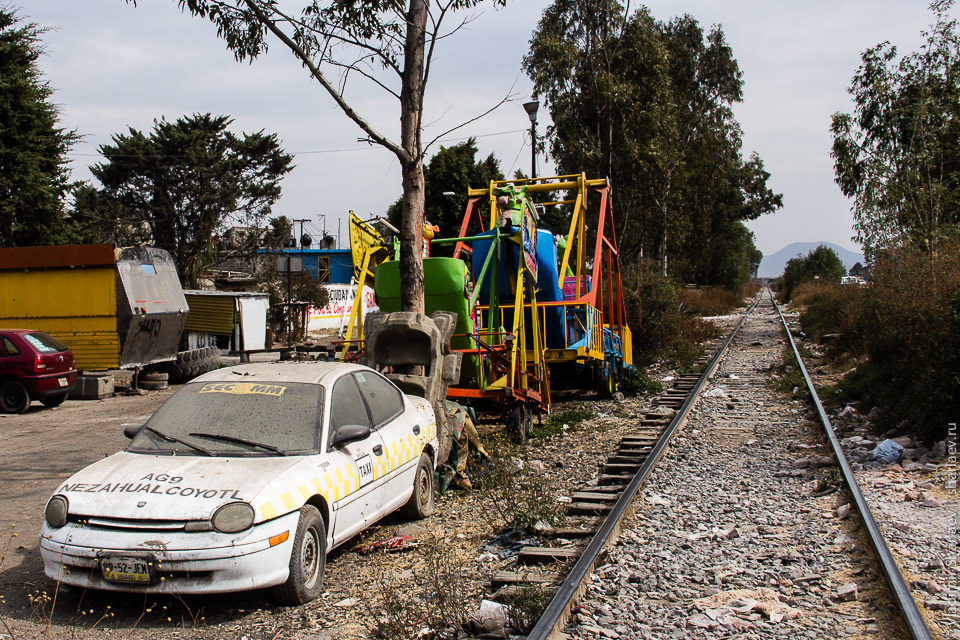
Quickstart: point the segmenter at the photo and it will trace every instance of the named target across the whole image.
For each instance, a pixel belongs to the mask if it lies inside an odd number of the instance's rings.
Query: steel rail
[[[781,309],[773,298],[772,292],[768,289],[770,298],[782,321],[789,343],[804,379],[839,466],[845,482],[866,529],[874,550],[881,564],[885,576],[913,640],[932,640],[932,636],[892,555],[861,491],[851,468],[807,371]]]
[[[558,638],[562,628],[566,623],[569,610],[581,593],[587,579],[594,569],[597,558],[619,531],[619,526],[631,502],[665,452],[674,434],[685,421],[689,412],[707,381],[712,377],[723,355],[744,324],[748,315],[756,306],[760,299],[759,295],[743,314],[742,318],[713,358],[667,427],[647,458],[618,499],[561,585],[532,630],[527,636],[527,640],[544,640]]]

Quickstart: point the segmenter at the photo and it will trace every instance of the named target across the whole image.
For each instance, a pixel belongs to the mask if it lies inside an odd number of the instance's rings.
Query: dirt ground
[[[453,490],[439,497],[435,514],[415,523],[393,515],[329,555],[322,597],[302,607],[275,606],[269,592],[257,591],[217,596],[149,596],[108,593],[59,587],[44,575],[37,540],[45,503],[61,481],[90,463],[123,448],[127,442],[121,431],[126,424],[141,424],[174,390],[118,397],[96,402],[69,401],[53,411],[37,405],[21,416],[0,415],[0,432],[6,445],[0,452],[0,586],[0,640],[45,638],[72,639],[107,638],[281,640],[344,640],[369,636],[370,623],[380,615],[383,585],[409,601],[426,598],[421,573],[430,549],[442,549],[445,556],[457,559],[457,591],[471,612],[487,594],[490,575],[514,561],[483,552],[483,546],[501,526],[491,514],[488,494]],[[640,400],[628,400],[621,404],[589,398],[561,402],[564,407],[586,409],[595,417],[561,435],[518,450],[525,457],[541,459],[553,475],[561,476],[559,492],[568,492],[594,474],[604,457],[639,415]],[[376,558],[359,554],[352,548],[358,543],[381,540],[400,534],[413,536],[422,546],[415,550]],[[499,438],[486,431],[484,437]]]
[[[270,600],[261,592],[192,598],[150,597],[85,591],[58,586],[45,576],[37,541],[45,504],[62,480],[91,463],[124,448],[128,442],[121,432],[126,424],[141,424],[177,388],[151,392],[141,396],[120,396],[98,401],[66,401],[60,408],[48,409],[36,402],[24,415],[0,414],[0,434],[5,445],[0,451],[0,612],[0,640],[55,637],[72,638],[129,637],[199,637],[201,630],[220,623],[242,630],[248,640],[278,637],[278,630],[249,619],[248,614],[257,610]],[[212,620],[205,612],[216,612]]]

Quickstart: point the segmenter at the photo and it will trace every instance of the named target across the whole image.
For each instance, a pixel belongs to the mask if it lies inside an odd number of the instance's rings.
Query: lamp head
[[[537,120],[537,113],[539,106],[539,102],[535,100],[522,104],[528,116],[532,124],[536,124]]]

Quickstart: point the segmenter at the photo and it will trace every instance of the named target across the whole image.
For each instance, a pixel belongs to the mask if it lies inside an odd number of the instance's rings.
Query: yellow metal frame
[[[353,279],[358,283],[352,305],[341,354],[341,360],[345,359],[350,347],[355,325],[357,330],[358,340],[363,340],[363,289],[369,276],[372,285],[374,281],[374,271],[378,265],[389,259],[389,249],[381,234],[370,225],[362,220],[351,210],[349,214],[349,235],[354,268]]]

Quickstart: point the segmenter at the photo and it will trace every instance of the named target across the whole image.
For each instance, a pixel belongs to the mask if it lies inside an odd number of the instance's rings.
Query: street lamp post
[[[539,106],[539,102],[535,100],[522,104],[531,122],[531,145],[532,153],[531,178],[535,178],[537,174],[536,163],[537,151],[536,136],[537,114]]]

